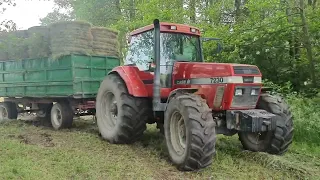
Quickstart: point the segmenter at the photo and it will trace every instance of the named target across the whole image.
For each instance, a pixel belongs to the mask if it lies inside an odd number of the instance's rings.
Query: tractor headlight
[[[256,96],[259,95],[259,89],[254,88],[254,89],[251,90],[251,94],[252,96]]]
[[[235,92],[235,96],[242,96],[243,94],[243,89],[236,89]]]

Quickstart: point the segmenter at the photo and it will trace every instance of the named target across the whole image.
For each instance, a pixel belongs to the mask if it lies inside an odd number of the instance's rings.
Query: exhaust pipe
[[[157,19],[155,19],[153,23],[154,25],[154,54],[155,66],[156,66],[154,74],[153,94],[153,110],[154,112],[159,111],[163,111],[160,94],[160,87],[161,89],[160,80],[160,21]]]

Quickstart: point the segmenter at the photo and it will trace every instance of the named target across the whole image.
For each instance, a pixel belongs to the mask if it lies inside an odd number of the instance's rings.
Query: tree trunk
[[[189,5],[190,17],[191,23],[196,23],[196,0],[190,0]]]
[[[235,0],[235,19],[237,23],[241,15],[241,0]]]
[[[310,73],[313,87],[315,87],[317,86],[315,72],[315,64],[313,59],[312,50],[312,45],[311,45],[309,33],[308,26],[305,14],[305,11],[304,0],[300,0],[300,15],[302,23],[302,28],[304,36],[304,45],[306,49],[307,53],[307,57],[309,61],[310,65]]]
[[[130,18],[129,16],[130,21],[134,20],[135,16],[135,5],[134,0],[130,0],[130,8],[129,12],[130,10],[129,14]]]

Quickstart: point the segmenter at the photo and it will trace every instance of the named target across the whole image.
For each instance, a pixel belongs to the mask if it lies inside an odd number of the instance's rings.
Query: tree
[[[0,23],[0,32],[3,31],[12,31],[16,30],[16,24],[11,20],[6,19],[1,22]],[[4,13],[9,6],[14,6],[12,7],[16,6],[15,0],[0,0],[0,15]]]

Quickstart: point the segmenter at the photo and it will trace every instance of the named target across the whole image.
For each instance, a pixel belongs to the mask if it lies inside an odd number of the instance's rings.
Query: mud
[[[50,134],[45,133],[37,134],[28,133],[26,134],[21,134],[15,137],[16,138],[20,140],[20,142],[25,144],[32,145],[36,145],[46,147],[54,147],[55,145],[52,138]]]

